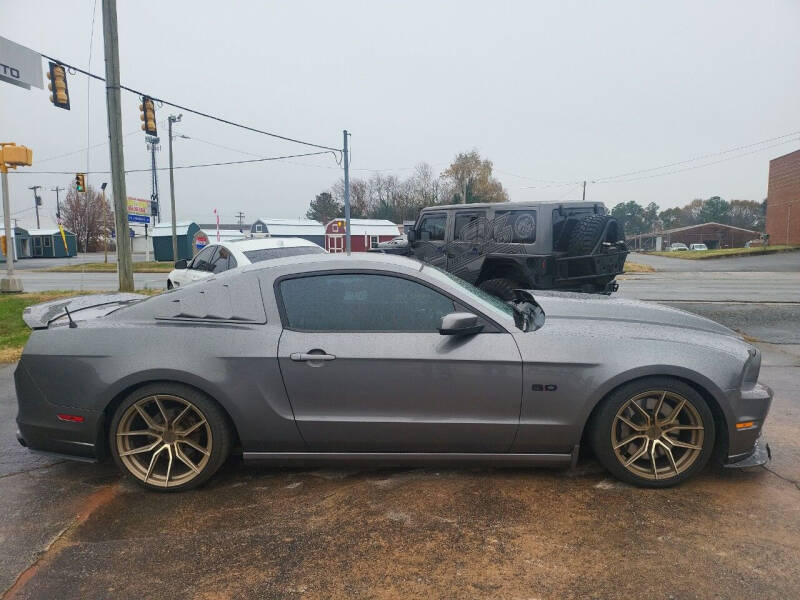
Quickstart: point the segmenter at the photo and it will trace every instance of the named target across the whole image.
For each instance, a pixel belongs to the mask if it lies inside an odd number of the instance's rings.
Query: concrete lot
[[[586,598],[794,598],[800,596],[800,303],[791,294],[792,272],[776,272],[755,298],[734,284],[739,274],[698,277],[677,272],[653,274],[664,284],[652,286],[644,277],[623,282],[626,295],[653,295],[678,307],[711,317],[758,339],[764,356],[761,380],[775,388],[775,399],[765,430],[775,458],[767,467],[742,471],[713,469],[677,488],[659,491],[638,489],[614,481],[590,456],[582,456],[576,471],[463,468],[382,469],[272,468],[232,460],[206,487],[190,493],[169,495],[148,493],[120,478],[113,466],[65,462],[35,455],[18,446],[13,437],[16,410],[10,366],[0,368],[0,589],[4,598],[108,598],[171,597],[206,599],[235,598]],[[720,284],[742,296],[739,303],[717,302]]]

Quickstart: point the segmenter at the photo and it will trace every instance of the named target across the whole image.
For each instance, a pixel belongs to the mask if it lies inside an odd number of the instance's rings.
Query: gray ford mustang
[[[20,443],[32,449],[98,460],[110,455],[123,472],[147,488],[170,491],[192,488],[209,479],[233,451],[246,458],[280,461],[362,460],[412,463],[426,461],[478,461],[522,465],[574,466],[581,445],[591,447],[604,466],[618,478],[641,486],[671,486],[699,472],[713,455],[729,466],[753,466],[768,461],[768,449],[759,436],[771,402],[772,390],[758,382],[761,358],[758,350],[715,322],[674,309],[621,299],[517,290],[515,300],[507,304],[435,268],[401,257],[365,254],[299,256],[243,267],[192,286],[149,298],[128,294],[83,297],[31,306],[23,316],[33,331],[15,373]]]

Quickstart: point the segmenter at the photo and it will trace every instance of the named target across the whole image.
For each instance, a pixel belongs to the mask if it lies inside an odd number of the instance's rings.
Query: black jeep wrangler
[[[603,204],[584,202],[546,203],[525,203],[464,204],[430,207],[422,210],[413,228],[407,232],[409,255],[446,270],[496,296],[509,300],[514,298],[513,289],[554,289],[607,294],[618,289],[614,278],[622,272],[628,252],[621,224],[607,214]]]

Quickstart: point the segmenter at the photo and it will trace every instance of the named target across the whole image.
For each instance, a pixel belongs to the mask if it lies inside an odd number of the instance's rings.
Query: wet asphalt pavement
[[[18,446],[13,436],[16,410],[11,377],[13,366],[0,367],[0,588],[3,598],[385,598],[796,598],[800,591],[800,306],[792,304],[674,303],[675,307],[707,315],[758,339],[764,355],[761,380],[774,388],[775,398],[765,430],[775,457],[766,469],[710,470],[681,486],[665,490],[642,490],[616,482],[590,457],[583,455],[576,470],[458,468],[372,469],[292,469],[258,466],[233,460],[203,489],[181,494],[151,494],[122,479],[111,465],[64,462],[35,455]]]

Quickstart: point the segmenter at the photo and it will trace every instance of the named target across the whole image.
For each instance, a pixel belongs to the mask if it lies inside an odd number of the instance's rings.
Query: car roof
[[[279,258],[256,263],[242,267],[242,271],[247,272],[281,268],[289,266],[296,266],[300,270],[311,270],[317,266],[323,270],[329,270],[359,268],[370,268],[384,270],[391,270],[420,271],[425,265],[419,261],[402,256],[379,253],[358,252],[349,256],[343,253],[323,254],[310,254]]]
[[[431,206],[423,208],[421,212],[431,212],[439,210],[466,210],[477,209],[498,208],[502,210],[521,209],[534,207],[555,208],[562,206],[566,208],[579,207],[593,207],[600,204],[596,202],[587,202],[579,201],[569,202],[549,201],[545,202],[539,201],[531,201],[527,202],[514,202],[480,203],[456,204]]]
[[[226,242],[223,244],[229,247],[243,252],[262,249],[266,249],[286,247],[295,247],[318,246],[318,244],[302,238],[296,237],[276,238],[278,237],[266,237],[262,238],[256,238]]]

